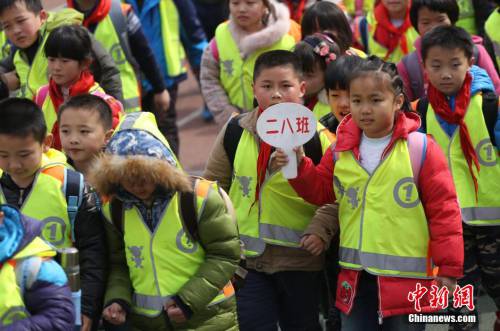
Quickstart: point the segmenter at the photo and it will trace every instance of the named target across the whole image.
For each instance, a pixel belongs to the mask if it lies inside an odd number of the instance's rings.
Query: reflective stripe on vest
[[[124,235],[127,263],[134,293],[133,300],[133,309],[135,313],[147,316],[157,316],[162,313],[164,303],[172,296],[178,293],[179,289],[195,275],[199,268],[205,261],[205,252],[202,246],[197,242],[193,242],[186,233],[181,218],[179,196],[176,192],[163,212],[153,234],[150,230],[140,212],[135,206],[124,210]],[[207,190],[196,190],[196,203],[198,210],[197,215],[201,215],[208,195],[212,192],[217,192],[217,187],[211,181]],[[229,299],[234,293],[233,285],[229,284],[216,295],[209,305]],[[109,202],[103,205],[103,213],[109,222],[111,218]]]
[[[500,195],[495,193],[500,191],[500,167],[497,149],[491,142],[483,115],[482,106],[482,94],[477,94],[471,98],[464,120],[468,128],[480,165],[480,172],[476,170],[475,166],[472,167],[478,182],[478,192],[476,201],[474,183],[461,147],[459,131],[458,126],[451,139],[442,128],[431,105],[429,105],[426,117],[427,121],[427,132],[432,135],[447,157],[449,167],[453,177],[462,214],[463,221],[470,225],[500,225]]]
[[[339,263],[343,268],[358,270],[364,269],[373,274],[399,277],[428,278],[432,273],[432,263],[428,257],[429,231],[425,214],[414,179],[407,141],[399,139],[371,175],[363,168],[350,151],[336,153],[337,159],[334,170],[334,189],[339,204],[340,240]]]
[[[487,20],[485,24],[485,30],[488,36],[491,40],[493,44],[495,53],[496,62],[498,67],[500,68],[500,29],[498,28],[500,25],[500,13],[497,9],[493,11]]]
[[[416,30],[412,26],[407,30],[405,34],[407,42],[408,49],[408,53],[404,53],[400,45],[386,58],[388,50],[383,46],[374,40],[374,34],[376,29],[377,23],[375,19],[373,11],[366,16],[367,22],[367,27],[368,53],[371,55],[375,55],[389,62],[398,63],[403,57],[405,55],[413,51],[414,49],[414,42],[419,36]]]
[[[28,216],[41,221],[43,225],[41,236],[42,238],[57,248],[72,247],[71,234],[71,226],[68,214],[68,208],[65,194],[62,189],[64,186],[64,177],[65,167],[61,165],[49,165],[39,170],[33,182],[31,190],[20,209],[22,213]],[[0,203],[6,203],[6,199],[0,186]]]
[[[57,112],[51,99],[49,93],[46,92],[45,99],[41,100],[42,105],[42,109],[44,116],[47,128],[47,132],[52,132],[53,127],[57,120]],[[104,90],[100,87],[98,83],[94,83],[94,85],[89,89],[88,93],[93,94],[104,93]],[[39,91],[45,87],[41,87],[38,91]]]
[[[109,14],[97,25],[94,34],[95,37],[111,55],[120,72],[124,102],[123,107],[126,112],[141,111],[140,98],[140,86],[134,68],[127,59],[120,43],[120,39]]]
[[[36,236],[35,239],[19,252],[10,260],[0,265],[0,297],[2,298],[0,301],[0,329],[9,325],[19,320],[26,318],[30,315],[25,307],[19,283],[16,279],[16,272],[15,268],[18,260],[33,256],[47,257],[55,255],[55,251],[42,240]]]
[[[280,171],[268,176],[262,185],[258,202],[254,203],[257,178],[257,171],[256,167],[258,156],[258,146],[253,135],[244,129],[235,154],[233,170],[235,175],[228,193],[235,208],[240,234],[240,239],[245,243],[245,256],[258,256],[264,252],[266,243],[282,246],[293,247],[298,247],[303,232],[309,223],[317,207],[304,201],[301,197],[299,197],[284,177]],[[323,151],[327,149],[330,143],[326,136],[321,135],[320,140],[322,144]]]
[[[219,56],[220,78],[221,83],[229,97],[230,103],[240,108],[244,111],[249,111],[254,108],[253,103],[254,99],[252,85],[252,79],[255,62],[259,55],[267,51],[280,49],[287,50],[291,50],[295,44],[294,38],[290,35],[284,35],[279,41],[268,47],[262,48],[254,52],[244,59],[241,58],[239,49],[232,36],[227,22],[219,25],[216,30],[215,37]]]
[[[159,4],[161,23],[161,30],[163,41],[163,48],[165,56],[166,65],[168,72],[168,76],[175,77],[187,72],[184,47],[181,42],[180,35],[180,24],[179,15],[175,3],[171,0],[161,0]]]
[[[474,0],[456,0],[459,7],[459,18],[457,22],[456,21],[456,25],[466,30],[469,34],[473,35],[477,35],[478,31],[476,27],[475,10],[472,1]]]

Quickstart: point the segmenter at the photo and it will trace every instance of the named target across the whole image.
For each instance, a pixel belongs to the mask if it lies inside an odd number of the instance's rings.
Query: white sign
[[[280,103],[267,108],[259,117],[257,124],[257,133],[262,140],[272,146],[283,149],[288,156],[289,162],[282,170],[284,177],[289,179],[297,177],[297,164],[296,155],[293,149],[306,143],[313,138],[316,131],[316,120],[313,113],[306,107],[300,104],[292,103]]]

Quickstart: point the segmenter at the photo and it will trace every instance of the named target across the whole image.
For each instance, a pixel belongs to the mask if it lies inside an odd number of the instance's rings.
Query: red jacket
[[[418,178],[418,185],[420,197],[428,220],[430,235],[430,251],[433,261],[439,268],[438,275],[457,278],[461,277],[463,273],[463,244],[461,216],[453,180],[444,155],[434,140],[428,137],[425,159]],[[335,202],[335,195],[333,189],[333,175],[334,165],[332,148],[335,152],[352,151],[359,161],[359,146],[361,138],[361,131],[349,114],[339,126],[337,132],[337,143],[325,153],[320,163],[315,167],[310,158],[304,158],[299,167],[298,177],[289,181],[298,194],[311,203],[320,205]],[[384,317],[414,313],[414,303],[408,300],[408,293],[414,291],[418,282],[429,289],[433,280],[379,276],[378,280],[379,294],[379,310]],[[338,279],[336,305],[343,313],[349,313],[352,307],[360,274],[360,271],[341,268],[341,272]],[[398,139],[407,139],[408,133],[417,130],[420,124],[420,118],[414,113],[401,113],[397,114],[391,141],[381,157],[387,156]],[[420,302],[423,312],[433,311],[429,303],[430,296],[428,292]]]

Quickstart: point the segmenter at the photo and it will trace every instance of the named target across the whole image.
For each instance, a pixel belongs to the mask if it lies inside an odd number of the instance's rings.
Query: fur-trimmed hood
[[[257,32],[250,34],[248,34],[239,28],[230,17],[229,22],[229,28],[234,39],[240,51],[242,58],[246,58],[250,54],[261,48],[267,47],[275,43],[290,31],[290,15],[289,10],[286,5],[272,0],[271,3],[274,6],[276,14],[276,20],[271,14],[267,26],[263,29]]]
[[[191,187],[190,179],[177,165],[175,158],[169,148],[152,134],[145,130],[133,129],[128,130],[118,131],[109,142],[104,153],[95,161],[90,170],[88,175],[89,181],[100,194],[106,196],[115,195],[120,192],[123,180],[128,180],[132,179],[138,182],[154,182],[160,189],[170,191],[189,191]]]

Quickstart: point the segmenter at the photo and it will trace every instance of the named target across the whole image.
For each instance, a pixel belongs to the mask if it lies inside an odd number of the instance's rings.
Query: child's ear
[[[114,132],[114,129],[109,129],[105,134],[105,144],[107,144],[111,138]]]
[[[43,10],[45,9],[42,9],[39,14],[40,19],[43,24],[47,19],[48,17],[48,15],[47,11]]]
[[[305,94],[306,90],[306,82],[304,81],[300,81],[299,85],[299,89],[301,96],[300,94],[301,99]]]
[[[52,133],[48,133],[44,139],[43,142],[43,153],[47,153],[51,147],[53,142],[53,137]]]
[[[401,93],[395,97],[395,105],[397,110],[401,110],[404,104],[405,98],[403,93]]]
[[[82,71],[89,70],[91,63],[92,65],[92,60],[91,58],[87,58],[82,61],[81,62],[80,64]]]
[[[469,68],[473,66],[476,60],[474,56],[472,56],[472,57],[468,59],[468,62]]]

